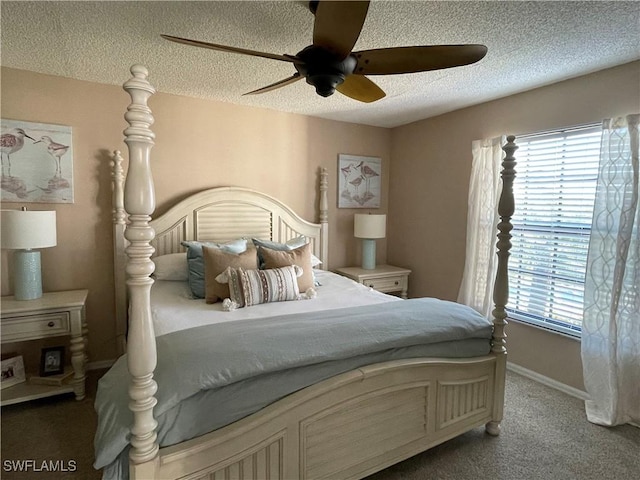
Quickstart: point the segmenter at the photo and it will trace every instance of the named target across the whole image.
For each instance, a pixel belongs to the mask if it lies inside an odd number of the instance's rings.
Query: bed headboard
[[[157,234],[152,244],[156,250],[155,255],[185,251],[179,244],[185,240],[203,240],[224,242],[243,237],[250,238],[254,237],[282,242],[303,234],[310,239],[314,254],[326,262],[326,251],[323,251],[323,224],[316,224],[305,221],[288,207],[271,196],[249,189],[237,187],[222,187],[202,191],[178,203],[163,215],[153,220],[151,224]]]
[[[155,248],[154,256],[187,251],[180,242],[189,240],[224,242],[243,237],[285,242],[300,235],[309,238],[313,253],[323,262],[319,268],[326,268],[328,260],[328,174],[326,168],[320,168],[319,173],[318,224],[306,221],[285,204],[266,194],[242,187],[218,187],[199,192],[177,203],[165,213],[151,220],[150,224],[155,231],[155,237],[150,243]],[[124,350],[127,326],[127,293],[125,268],[126,264],[125,249],[128,243],[124,236],[128,217],[123,202],[125,177],[122,165],[123,159],[119,151],[115,151],[112,158],[114,243],[114,264],[116,299],[116,319],[118,347]]]

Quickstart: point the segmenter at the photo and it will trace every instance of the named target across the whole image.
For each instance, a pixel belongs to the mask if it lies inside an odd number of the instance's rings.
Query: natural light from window
[[[584,281],[598,169],[601,131],[600,125],[575,128],[519,137],[518,142],[516,176],[514,191],[516,206],[513,222],[510,268],[509,315],[515,319],[573,336],[580,336],[583,312]]]

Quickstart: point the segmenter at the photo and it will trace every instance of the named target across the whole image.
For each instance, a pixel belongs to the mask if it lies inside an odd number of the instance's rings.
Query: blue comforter
[[[470,357],[489,354],[492,324],[471,308],[456,303],[430,298],[421,298],[375,305],[208,325],[168,334],[157,338],[158,365],[153,375],[159,387],[154,415],[158,422],[158,441],[161,446],[168,446],[203,434],[233,422],[295,391],[335,375],[369,364],[401,358],[424,357]],[[128,407],[128,374],[125,355],[100,379],[95,406],[99,419],[95,440],[97,469],[105,467],[104,478],[127,478],[129,430],[134,418]]]

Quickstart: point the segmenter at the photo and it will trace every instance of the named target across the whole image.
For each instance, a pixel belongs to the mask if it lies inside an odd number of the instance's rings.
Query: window
[[[512,222],[514,226],[509,271],[510,288],[508,313],[512,318],[574,336],[580,336],[583,311],[584,283],[599,160],[601,125],[584,127],[524,136],[518,139],[516,178],[514,188],[516,207]]]

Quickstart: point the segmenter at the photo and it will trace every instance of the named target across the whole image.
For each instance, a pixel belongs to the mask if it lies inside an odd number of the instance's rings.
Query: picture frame
[[[65,364],[64,362],[65,352],[65,347],[62,346],[58,347],[46,347],[41,350],[40,372],[40,376],[44,377],[63,373]]]
[[[382,162],[381,158],[375,157],[350,155],[346,154],[339,154],[338,163],[338,208],[380,208],[381,196]]]
[[[0,184],[1,198],[3,202],[35,203],[74,203],[72,127],[68,126],[4,119],[0,119],[0,130],[2,138],[1,171]]]
[[[4,389],[26,381],[26,379],[23,358],[20,354],[19,356],[12,357],[1,361],[0,374],[0,385],[1,389]]]

